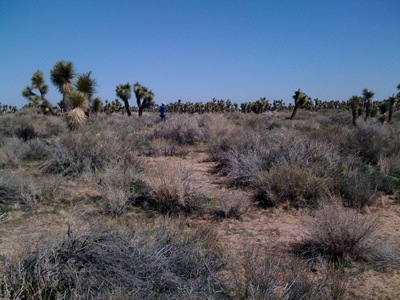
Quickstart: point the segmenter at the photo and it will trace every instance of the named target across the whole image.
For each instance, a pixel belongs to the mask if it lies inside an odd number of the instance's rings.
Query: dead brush
[[[217,218],[220,219],[227,218],[231,218],[240,219],[242,215],[243,215],[249,211],[253,205],[253,202],[248,198],[242,198],[240,199],[222,199],[221,202],[221,208],[215,209],[212,214]]]
[[[139,174],[132,168],[126,168],[120,165],[114,165],[110,163],[103,170],[99,171],[92,175],[93,179],[97,181],[100,186],[101,197],[100,202],[101,213],[115,217],[122,215],[125,211],[128,205],[134,201],[134,199],[138,193],[134,187],[134,183],[139,179]]]
[[[390,264],[394,262],[398,262],[399,255],[394,255],[395,251],[381,251],[384,249],[390,249],[390,247],[384,247],[388,244],[379,234],[379,223],[378,218],[370,215],[363,215],[352,209],[347,209],[338,205],[328,205],[316,211],[313,221],[308,225],[309,230],[305,237],[299,242],[294,244],[294,251],[301,257],[305,259],[313,266],[321,258],[336,265],[350,264],[351,262],[358,261],[376,262]],[[391,257],[393,261],[387,261]],[[397,259],[392,258],[397,257]]]
[[[0,299],[110,299],[110,295],[117,295],[122,292],[130,299],[207,299],[219,295],[224,299],[225,293],[218,280],[217,273],[223,265],[221,254],[215,239],[215,233],[209,228],[203,228],[193,231],[188,231],[180,226],[166,222],[149,232],[136,231],[130,235],[124,235],[112,232],[103,232],[93,231],[80,235],[70,234],[65,240],[43,243],[39,249],[30,249],[16,261],[7,260],[4,267],[0,269]]]

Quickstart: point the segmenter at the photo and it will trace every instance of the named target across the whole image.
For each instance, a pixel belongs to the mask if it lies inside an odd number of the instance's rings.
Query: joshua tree
[[[361,97],[357,96],[352,96],[349,100],[349,104],[351,108],[352,114],[352,122],[354,126],[357,126],[357,120],[359,116],[359,109],[362,99]]]
[[[128,81],[126,84],[121,84],[116,87],[116,95],[123,100],[128,117],[129,116],[131,116],[131,113],[129,104],[129,100],[131,96],[131,85]]]
[[[30,86],[26,86],[24,90],[22,91],[22,95],[26,98],[36,107],[40,107],[45,111],[49,111],[54,115],[51,105],[48,100],[45,99],[45,96],[48,91],[48,86],[45,82],[44,78],[44,74],[40,71],[38,70],[32,75],[31,80],[31,84]],[[32,90],[37,89],[38,89],[40,94],[40,96],[38,95]]]
[[[97,81],[93,78],[91,78],[91,70],[90,72],[78,75],[76,84],[75,85],[76,89],[87,94],[89,103],[91,103],[93,95],[96,91]]]
[[[97,113],[103,111],[103,104],[100,98],[97,97],[93,99],[91,108],[93,112]]]
[[[148,108],[154,105],[154,93],[146,87],[136,82],[134,85],[134,91],[136,98],[138,109],[138,117],[142,116],[144,109]]]
[[[51,71],[50,71],[52,83],[56,86],[59,91],[63,96],[61,103],[61,111],[65,111],[69,109],[66,105],[67,95],[72,91],[73,87],[72,81],[75,75],[75,69],[72,62],[66,61],[61,60],[56,63]]]
[[[364,106],[366,110],[366,112],[365,116],[364,121],[366,121],[368,117],[369,117],[371,113],[372,99],[374,95],[374,92],[370,91],[366,88],[364,88],[362,92],[363,96]]]
[[[303,92],[300,89],[296,90],[294,96],[293,94],[294,104],[294,109],[292,114],[290,118],[288,119],[293,119],[295,116],[297,112],[298,108],[303,108],[310,100],[310,98]]]

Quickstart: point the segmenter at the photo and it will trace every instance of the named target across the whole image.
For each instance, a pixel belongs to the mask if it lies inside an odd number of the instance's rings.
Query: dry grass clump
[[[193,191],[191,173],[184,165],[177,163],[173,163],[160,159],[159,159],[155,168],[149,171],[149,173],[144,179],[150,189],[147,201],[149,205],[162,213],[172,213],[183,212],[187,213],[200,212],[205,208],[207,200],[205,197],[197,194]]]
[[[160,122],[154,130],[154,138],[162,138],[170,140],[180,145],[191,145],[199,143],[204,141],[204,130],[200,128],[198,120],[196,116],[189,115],[185,114],[175,114],[168,118],[167,122]]]
[[[19,261],[9,262],[0,272],[0,297],[4,299],[110,299],[111,295],[129,299],[205,299],[211,297],[223,297],[224,292],[217,278],[217,272],[222,266],[221,256],[215,240],[215,233],[208,228],[204,228],[189,232],[182,227],[165,224],[148,233],[137,232],[130,236],[126,236],[111,232],[91,232],[77,236],[70,236],[63,241],[44,245],[38,249],[31,249]]]
[[[149,155],[156,156],[166,156],[164,157],[170,156],[172,156],[185,157],[189,151],[183,147],[176,142],[170,139],[158,137],[154,137],[150,142],[150,149],[148,153]]]
[[[330,194],[330,185],[329,178],[316,176],[312,169],[297,165],[282,167],[272,167],[267,171],[261,172],[254,176],[252,183],[252,187],[254,190],[254,201],[260,205],[265,207],[276,206],[282,203],[289,203],[292,207],[299,208],[303,207],[316,208],[325,199],[329,198]]]
[[[332,263],[342,265],[348,264],[355,261],[366,261],[368,262],[391,263],[399,261],[399,254],[394,255],[393,249],[389,251],[382,251],[390,249],[387,244],[379,233],[379,223],[377,217],[369,215],[363,215],[354,210],[350,210],[338,205],[331,205],[320,208],[315,214],[313,221],[309,225],[309,230],[305,237],[298,243],[294,245],[295,252],[313,264],[321,257]],[[389,257],[393,261],[386,261]],[[385,254],[385,252],[389,253],[390,255]]]
[[[286,300],[293,299],[345,299],[346,293],[346,286],[336,273],[330,272],[326,272],[317,277],[312,277],[305,266],[295,259],[288,261],[280,259],[268,257],[263,257],[253,252],[249,252],[243,263],[243,271],[236,271],[235,285],[232,293],[236,299],[266,299],[275,300],[282,299]]]

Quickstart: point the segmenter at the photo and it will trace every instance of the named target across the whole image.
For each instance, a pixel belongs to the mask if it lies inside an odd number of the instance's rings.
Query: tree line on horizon
[[[28,104],[22,108],[33,107],[44,113],[54,114],[65,113],[71,130],[84,123],[90,112],[119,113],[125,113],[130,117],[133,112],[137,112],[140,118],[145,110],[156,111],[159,107],[154,101],[155,94],[152,90],[138,82],[132,84],[128,83],[116,85],[116,99],[110,103],[107,99],[104,104],[99,97],[94,97],[96,90],[97,82],[92,76],[91,71],[78,75],[72,62],[62,60],[56,62],[50,72],[52,83],[62,95],[61,101],[54,107],[46,97],[49,87],[45,82],[44,75],[39,69],[31,76],[31,84],[26,86],[21,93],[28,100]],[[352,114],[353,125],[356,126],[357,119],[365,112],[364,120],[379,116],[381,122],[391,122],[394,111],[400,106],[400,84],[397,84],[397,94],[390,95],[386,100],[372,102],[374,92],[366,88],[362,90],[362,95],[353,95],[346,101],[322,101],[317,98],[313,99],[299,89],[295,91],[293,97],[294,103],[286,105],[283,100],[273,100],[272,105],[264,96],[254,101],[243,102],[239,104],[228,99],[224,100],[215,98],[207,102],[184,102],[180,99],[175,102],[168,103],[168,112],[173,113],[209,113],[236,112],[261,114],[267,111],[291,111],[292,113],[289,119],[293,119],[299,109],[314,111],[322,109],[343,109],[350,110]],[[4,105],[0,104],[0,114],[12,113],[18,111],[15,106]],[[129,102],[133,92],[135,96],[137,106],[131,106]]]

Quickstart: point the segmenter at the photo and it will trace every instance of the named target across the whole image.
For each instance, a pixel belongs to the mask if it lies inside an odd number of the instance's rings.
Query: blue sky
[[[50,71],[58,60],[72,61],[78,73],[91,71],[98,84],[96,96],[104,100],[114,100],[116,84],[138,81],[154,91],[156,103],[178,101],[208,101],[215,98],[237,102],[252,101],[265,97],[271,101],[275,99],[284,99],[287,103],[291,102],[294,90],[300,88],[313,98],[324,100],[346,100],[353,95],[359,95],[365,86],[375,92],[374,100],[383,100],[395,92],[400,80],[400,1],[396,0],[335,0],[296,1],[278,0],[162,0],[125,1],[113,0],[49,0],[0,1],[0,103],[21,106],[27,103],[21,93],[35,71],[40,70],[45,74],[50,90],[47,97],[54,105],[62,98],[50,80]]]

